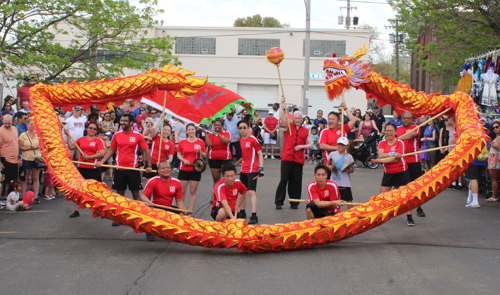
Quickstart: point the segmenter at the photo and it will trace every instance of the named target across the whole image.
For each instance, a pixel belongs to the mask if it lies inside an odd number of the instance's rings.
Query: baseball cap
[[[367,111],[368,113],[372,113],[374,111],[372,109],[368,109]]]
[[[348,139],[345,137],[341,137],[337,140],[337,144],[342,144],[346,146],[349,144]]]
[[[76,106],[72,108],[74,109],[72,110],[82,110],[82,107],[78,106]]]
[[[31,78],[27,76],[26,75],[23,79],[25,81],[29,81],[27,82],[31,81]]]
[[[2,111],[1,115],[3,116],[11,113],[9,112],[11,111],[6,110]]]
[[[269,109],[268,114],[273,114],[274,115],[275,114],[274,110],[270,110]]]
[[[113,136],[113,134],[111,132],[107,132],[103,135],[109,136],[111,139]]]

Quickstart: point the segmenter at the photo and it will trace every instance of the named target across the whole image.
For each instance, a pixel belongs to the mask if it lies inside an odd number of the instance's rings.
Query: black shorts
[[[153,164],[152,163],[151,169],[157,171],[157,172],[145,173],[145,177],[148,179],[152,178],[160,174],[158,174],[158,168],[157,165]]]
[[[216,216],[217,216],[220,209],[222,209],[222,207],[214,207],[210,214],[213,219],[216,220]],[[235,212],[231,212],[233,213],[234,216],[235,214]]]
[[[422,167],[421,162],[417,162],[415,163],[408,163],[408,169],[410,176],[410,181],[413,181],[423,175]]]
[[[1,159],[1,163],[3,164],[4,168],[2,172],[2,174],[5,178],[4,183],[9,183],[12,181],[18,180],[19,178],[19,172],[17,163],[15,164],[8,162],[3,156]]]
[[[201,179],[201,173],[198,172],[194,170],[189,172],[181,170],[180,170],[177,177],[179,180],[188,181],[198,181],[198,183]]]
[[[321,218],[327,216],[332,216],[336,214],[336,212],[333,212],[322,209],[318,207],[317,206],[315,203],[311,202],[312,203],[307,204],[306,209],[307,211],[307,208],[311,209],[312,213],[313,213],[315,218]]]
[[[142,184],[141,175],[140,171],[128,170],[120,170],[116,169],[114,173],[114,186],[117,191],[125,191],[127,188],[131,191],[138,191],[142,189]]]
[[[100,168],[87,168],[77,167],[78,170],[84,179],[88,180],[91,179],[101,182],[102,181],[101,176]]]
[[[233,161],[231,160],[222,160],[208,159],[208,162],[210,169],[221,169],[221,167],[225,164],[230,163]]]
[[[340,196],[341,200],[346,201],[353,201],[352,190],[351,192],[351,187],[339,187]]]
[[[481,177],[485,170],[486,166],[487,165],[473,165],[473,164],[469,166],[469,167],[465,172],[465,177],[470,180],[477,180]]]
[[[257,182],[258,178],[254,180],[253,180],[259,173],[257,172],[253,172],[255,173],[240,173],[240,180],[245,186],[249,190],[251,190],[256,191],[257,187]]]
[[[397,173],[392,174],[384,173],[381,186],[388,187],[393,187],[393,186],[397,187],[407,185],[410,181],[410,175],[408,170],[405,170],[405,171]]]

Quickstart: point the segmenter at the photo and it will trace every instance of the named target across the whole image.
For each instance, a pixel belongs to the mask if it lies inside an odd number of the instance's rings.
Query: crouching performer
[[[154,204],[187,210],[183,201],[182,186],[178,179],[171,177],[171,168],[169,163],[165,161],[158,164],[158,173],[159,175],[152,178],[148,181],[141,195],[141,200],[153,206]],[[156,238],[152,235],[146,233],[146,239],[152,241]],[[194,213],[188,209],[188,212],[182,213],[180,215],[188,215]],[[177,207],[173,205],[173,201],[175,197]],[[175,213],[179,213],[176,211],[166,210]]]
[[[327,167],[320,164],[315,167],[314,173],[315,181],[310,182],[307,187],[309,198],[306,202],[306,215],[308,219],[320,218],[322,217],[335,215],[337,213],[341,212],[342,201],[340,197],[338,185],[333,181],[327,179],[328,173]]]
[[[244,196],[247,191],[247,189],[239,179],[236,179],[236,169],[233,163],[228,163],[221,166],[222,178],[219,182],[217,182],[214,188],[214,198],[211,213],[212,218],[216,221],[221,222],[228,218],[232,219],[236,219],[236,212],[244,198],[242,196],[237,205],[238,195]]]

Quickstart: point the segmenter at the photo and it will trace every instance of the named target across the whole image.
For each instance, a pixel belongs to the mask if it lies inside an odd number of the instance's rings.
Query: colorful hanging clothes
[[[491,73],[491,77],[489,77],[488,73],[481,75],[481,77],[484,83],[484,86],[482,95],[481,104],[484,105],[490,106],[499,104],[498,103],[497,98],[497,89],[496,84],[498,80],[499,75]]]

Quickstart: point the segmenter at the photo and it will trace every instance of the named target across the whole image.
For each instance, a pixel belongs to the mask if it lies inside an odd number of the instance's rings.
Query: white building
[[[174,54],[182,62],[181,66],[187,70],[196,72],[196,77],[209,77],[209,82],[226,86],[226,88],[239,94],[247,100],[253,103],[255,108],[261,110],[268,110],[272,104],[280,101],[281,93],[277,70],[275,66],[267,61],[266,52],[273,47],[279,47],[285,52],[285,58],[280,65],[281,76],[288,106],[295,104],[303,111],[302,100],[305,61],[304,52],[305,29],[281,28],[221,27],[181,27],[159,26],[149,31],[148,36],[157,37],[168,35],[176,38]],[[314,119],[318,109],[322,109],[325,115],[339,105],[340,101],[331,102],[327,98],[324,85],[323,61],[331,58],[334,51],[338,57],[354,54],[364,44],[369,45],[369,32],[362,30],[313,29],[311,32],[309,100],[308,113]],[[345,96],[348,107],[355,107],[364,111],[367,107],[366,95],[363,91],[351,90]],[[69,26],[65,28],[70,34],[57,36],[56,40],[63,45],[68,44],[75,36]],[[141,73],[134,70],[126,70],[125,75],[135,75]],[[360,59],[364,62],[368,62],[370,58],[366,55]],[[268,115],[263,113],[263,117]]]
[[[289,105],[296,104],[302,110],[302,98],[304,78],[304,49],[305,31],[301,29],[286,28],[208,27],[166,27],[162,26],[156,28],[156,36],[168,35],[177,37],[174,52],[182,63],[182,67],[191,71],[196,71],[196,77],[209,76],[209,82],[213,82],[217,85],[225,85],[227,89],[234,91],[253,103],[256,109],[264,110],[269,109],[272,104],[280,101],[281,91],[276,67],[267,61],[266,54],[271,47],[279,47],[285,52],[285,58],[280,65],[280,69],[285,95]],[[362,30],[349,30],[315,29],[311,31],[310,86],[308,114],[315,118],[318,109],[322,109],[325,114],[332,110],[334,106],[339,106],[339,101],[332,102],[327,99],[324,83],[323,61],[329,57],[331,60],[333,51],[340,57],[353,54],[365,44],[369,45],[369,32]],[[364,111],[367,105],[365,92],[352,90],[345,95],[348,107],[359,108]],[[369,59],[368,55],[360,59],[366,63]]]

